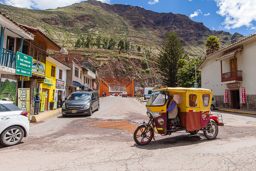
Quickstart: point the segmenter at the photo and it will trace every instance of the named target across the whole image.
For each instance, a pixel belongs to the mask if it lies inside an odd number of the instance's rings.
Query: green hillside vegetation
[[[16,99],[16,82],[11,82],[7,79],[3,82],[1,82],[0,95],[0,99],[7,99],[11,101],[15,101]]]

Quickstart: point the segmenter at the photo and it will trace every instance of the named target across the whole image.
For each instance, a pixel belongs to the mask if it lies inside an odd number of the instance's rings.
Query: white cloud
[[[193,0],[188,0],[191,2]]]
[[[47,9],[53,9],[58,7],[62,7],[74,4],[75,3],[79,3],[85,0],[4,0],[5,4],[14,6],[19,7],[26,8],[30,8]],[[110,0],[97,0],[105,3],[110,3]]]
[[[211,14],[209,13],[205,14],[203,15],[205,16],[209,16]]]
[[[152,2],[152,0],[148,2],[148,4],[153,5],[159,2],[159,0],[153,0]]]
[[[198,16],[198,15],[203,13],[202,12],[199,8],[198,10],[194,12],[194,13],[190,15],[190,19],[191,18]]]
[[[225,29],[231,29],[238,28],[243,26],[250,27],[248,28],[253,27],[251,23],[253,22],[251,21],[256,21],[256,1],[254,0],[215,0],[219,9],[219,11],[217,11],[218,14],[226,18],[223,24],[225,27]]]

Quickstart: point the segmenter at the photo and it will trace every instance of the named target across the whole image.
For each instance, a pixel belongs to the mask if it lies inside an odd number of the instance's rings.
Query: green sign
[[[194,84],[194,88],[198,88],[198,83],[196,81]]]
[[[17,52],[16,65],[16,74],[19,75],[27,76],[31,77],[32,75],[32,64],[33,58],[27,55],[20,52]]]

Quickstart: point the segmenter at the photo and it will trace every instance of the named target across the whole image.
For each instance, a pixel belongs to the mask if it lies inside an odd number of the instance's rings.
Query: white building
[[[59,105],[58,107],[62,106],[62,103],[65,99],[67,92],[65,91],[66,89],[67,75],[67,71],[72,69],[70,68],[56,59],[52,57],[47,57],[47,60],[56,65],[57,66],[56,77],[56,84],[57,100],[57,105]]]
[[[207,56],[203,61],[198,68],[199,71],[201,71],[201,86],[212,90],[215,97],[216,95],[217,102],[219,107],[236,108],[240,109],[255,110],[256,108],[256,75],[255,77],[256,69],[256,33],[243,39]]]

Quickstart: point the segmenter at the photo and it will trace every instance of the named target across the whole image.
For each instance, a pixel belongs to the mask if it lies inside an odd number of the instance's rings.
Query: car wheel
[[[98,111],[99,111],[100,107],[100,105],[97,106],[99,107],[95,110]]]
[[[92,108],[90,108],[89,112],[89,116],[93,115],[92,114]]]
[[[1,134],[0,141],[0,143],[4,146],[10,146],[18,144],[23,138],[24,136],[24,131],[21,127],[17,126],[12,126],[8,128]]]
[[[62,117],[67,117],[67,115],[62,114]]]

